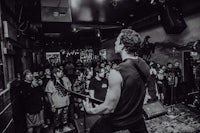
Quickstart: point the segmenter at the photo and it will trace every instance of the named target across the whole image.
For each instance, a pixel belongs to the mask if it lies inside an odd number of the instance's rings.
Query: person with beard
[[[149,66],[142,58],[138,57],[137,51],[140,49],[141,43],[141,38],[139,34],[133,30],[129,29],[123,29],[120,34],[119,34],[115,43],[115,53],[119,53],[123,61],[115,68],[111,70],[109,76],[108,81],[109,83],[107,93],[105,99],[103,103],[92,108],[88,102],[83,102],[87,113],[92,114],[103,114],[101,118],[90,128],[90,133],[112,133],[116,131],[127,129],[132,133],[148,133],[143,116],[143,104],[145,96],[146,91],[145,84],[148,81],[150,74]]]
[[[51,104],[51,108],[53,113],[54,113],[54,117],[55,131],[56,133],[62,131],[60,132],[64,131],[65,132],[71,130],[68,126],[68,110],[70,102],[70,100],[69,95],[67,90],[71,90],[71,87],[68,82],[70,81],[65,79],[67,79],[67,78],[63,76],[63,71],[56,67],[52,70],[52,78],[47,84],[45,90],[45,92],[47,92],[48,97]]]
[[[89,93],[92,98],[94,98],[104,101],[105,99],[105,98],[107,91],[108,85],[108,81],[105,77],[105,75],[106,73],[104,68],[102,67],[96,67],[95,70],[95,74],[96,74],[94,78],[91,79],[89,86]]]

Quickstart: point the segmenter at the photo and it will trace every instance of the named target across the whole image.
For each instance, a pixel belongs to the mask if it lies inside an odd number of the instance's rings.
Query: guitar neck
[[[59,81],[58,83],[64,88],[69,92],[69,93],[75,97],[82,99],[88,99],[92,102],[98,104],[104,103],[103,102],[103,101],[95,98],[91,98],[90,96],[79,93],[69,90],[64,87],[66,86],[63,86]]]
[[[90,101],[94,103],[99,104],[103,103],[103,101],[95,98],[91,98],[90,96],[79,93],[69,90],[67,91],[71,93],[70,94],[74,96],[75,97],[82,99],[89,99]]]

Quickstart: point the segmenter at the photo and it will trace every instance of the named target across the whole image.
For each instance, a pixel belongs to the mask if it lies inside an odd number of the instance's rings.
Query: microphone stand
[[[98,99],[92,98],[90,96],[78,93],[70,90],[66,89],[66,87],[59,82],[58,83],[72,95],[79,98],[89,100],[87,101],[91,101],[97,104],[99,104],[103,103],[103,101]],[[84,109],[84,114],[83,123],[84,129],[84,133],[87,133],[86,127],[87,129],[86,124],[86,112],[85,107]],[[86,89],[85,88],[87,87],[84,86],[85,91]],[[84,105],[82,106],[84,107]]]
[[[174,110],[175,102],[174,104],[175,100],[175,91],[174,93],[175,89],[175,83],[176,85],[175,81],[176,83],[175,77],[176,79],[175,70],[174,69],[176,68],[172,68],[172,72],[174,77],[173,78],[173,83],[174,83],[171,89],[171,111],[174,112],[175,108]],[[175,54],[175,50],[177,50],[173,47],[172,51],[173,53],[173,59],[174,61]],[[174,113],[173,112],[173,114],[174,114]]]
[[[84,133],[87,133],[86,118],[86,110],[83,106],[84,111],[83,109],[84,116],[83,114],[83,121]],[[84,107],[83,103],[82,104]]]
[[[83,122],[84,129],[84,133],[87,133],[87,129],[86,120],[86,110],[83,104],[83,101],[82,103],[84,111]],[[84,90],[86,93],[86,87],[87,89],[86,85],[87,85],[85,81],[84,82]],[[87,101],[87,98],[86,99]]]
[[[176,85],[175,80],[176,76],[175,75],[175,71],[173,67],[172,69],[173,77],[172,81],[173,79],[173,84],[171,88],[171,95],[170,100],[171,104],[170,107],[171,111],[170,109],[170,114],[169,115],[173,118],[177,117],[176,116],[176,113],[174,112],[175,110],[175,102],[174,104],[175,100],[175,92],[174,94],[175,88],[175,83]],[[175,48],[174,47],[172,51],[173,53],[173,60],[174,58],[175,54],[174,56],[175,52]]]

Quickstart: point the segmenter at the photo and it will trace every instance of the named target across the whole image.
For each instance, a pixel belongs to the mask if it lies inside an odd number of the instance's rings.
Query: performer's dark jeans
[[[100,118],[92,127],[90,130],[90,133],[114,133],[115,131],[124,130],[128,128],[123,128],[123,129],[121,128],[113,127],[106,119]],[[131,126],[127,129],[131,132],[129,133],[148,133],[145,123],[145,122],[143,118],[141,119],[136,122]]]

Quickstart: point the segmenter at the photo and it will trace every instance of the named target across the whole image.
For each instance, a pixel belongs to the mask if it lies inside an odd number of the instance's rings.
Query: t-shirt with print
[[[55,108],[62,108],[60,107],[68,106],[70,102],[69,99],[69,97],[67,93],[67,89],[70,89],[68,88],[72,86],[68,86],[70,85],[66,83],[69,83],[65,80],[67,79],[65,77],[64,79],[62,79],[63,81],[63,86],[62,84],[61,86],[62,83],[60,83],[56,81],[55,80],[55,84],[51,79],[47,84],[47,85],[45,89],[45,92],[53,94],[52,95],[52,100],[55,106]]]
[[[175,83],[175,73],[171,70],[173,69],[169,69],[167,70],[166,70],[167,84],[170,85],[174,85]]]
[[[89,86],[89,90],[94,90],[94,98],[101,100],[103,100],[104,102],[105,98],[107,92],[108,86],[108,80],[106,79],[105,78],[100,81],[95,78],[93,78],[90,83]]]

